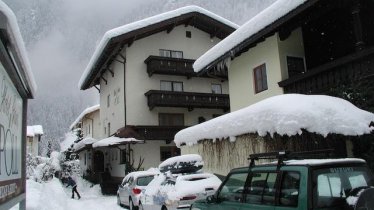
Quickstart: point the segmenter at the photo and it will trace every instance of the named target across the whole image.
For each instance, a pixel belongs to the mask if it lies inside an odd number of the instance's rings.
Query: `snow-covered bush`
[[[55,151],[51,153],[51,157],[49,158],[37,156],[33,156],[29,154],[27,155],[26,162],[26,168],[27,166],[26,174],[27,179],[31,179],[38,182],[44,182],[50,180],[56,173],[57,172],[61,171],[60,162],[60,153]]]

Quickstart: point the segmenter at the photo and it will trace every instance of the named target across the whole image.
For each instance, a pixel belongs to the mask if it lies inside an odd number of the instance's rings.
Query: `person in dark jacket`
[[[81,197],[77,190],[77,186],[76,182],[72,179],[73,178],[69,176],[68,178],[68,182],[67,187],[72,186],[72,199],[74,199],[75,192],[77,195],[79,200]]]

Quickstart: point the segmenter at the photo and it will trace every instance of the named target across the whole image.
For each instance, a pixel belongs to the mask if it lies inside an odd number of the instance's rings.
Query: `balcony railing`
[[[374,76],[374,48],[370,48],[333,61],[313,69],[308,70],[306,73],[297,75],[285,80],[278,83],[280,87],[283,87],[285,93],[319,94],[327,92],[330,89],[336,87],[340,84],[359,80]]]
[[[225,94],[198,93],[190,92],[179,92],[167,91],[151,90],[144,94],[148,97],[148,105],[151,110],[155,107],[180,107],[187,108],[191,110],[195,108],[221,109],[225,111],[229,110],[230,106],[228,105],[230,104],[229,99],[229,95]]]
[[[154,74],[173,75],[181,76],[185,76],[189,78],[193,77],[197,77],[198,75],[194,71],[192,66],[195,61],[196,60],[188,59],[176,58],[156,56],[150,56],[144,61],[147,65],[147,72],[150,77]],[[222,73],[218,72],[215,72],[214,77],[225,79],[227,78],[227,72]],[[198,77],[212,77],[207,74],[203,74]]]
[[[185,128],[188,128],[185,126],[133,126],[133,128],[137,133],[140,137],[141,139],[148,140],[165,140],[169,142],[173,140],[176,133]]]

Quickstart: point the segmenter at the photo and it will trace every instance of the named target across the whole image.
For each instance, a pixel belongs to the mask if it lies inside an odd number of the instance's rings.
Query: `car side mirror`
[[[217,203],[218,200],[216,196],[215,195],[211,195],[207,197],[206,199],[207,203],[210,203],[208,204],[213,203]]]

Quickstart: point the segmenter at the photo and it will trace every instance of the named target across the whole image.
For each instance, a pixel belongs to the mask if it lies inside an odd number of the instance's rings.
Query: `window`
[[[107,107],[111,106],[110,105],[110,94],[108,94],[107,99]]]
[[[184,126],[184,114],[177,114],[163,113],[159,113],[159,125],[162,126]]]
[[[262,172],[256,172],[251,175],[251,180],[248,187],[246,197],[246,201],[247,203],[256,204],[264,204],[273,205],[275,200],[275,190],[274,186],[276,181],[277,173],[273,172],[274,173]]]
[[[328,209],[341,202],[345,202],[346,197],[349,197],[351,192],[359,187],[367,187],[373,185],[371,178],[370,172],[364,167],[339,167],[335,168],[320,169],[315,171],[313,177],[315,183],[317,183],[313,190],[314,198],[313,197],[314,204],[314,208],[324,208]]]
[[[297,206],[298,204],[299,187],[300,183],[300,174],[296,172],[285,172],[282,179],[281,189],[280,196],[280,201],[279,203],[283,206]]]
[[[160,90],[164,91],[168,91],[183,92],[183,82],[171,81],[160,81]]]
[[[255,93],[258,93],[268,89],[267,80],[266,70],[266,66],[267,65],[263,64],[255,68],[254,69],[254,77]]]
[[[110,135],[110,123],[108,123],[107,129],[108,133],[107,131],[108,134],[108,138]]]
[[[187,38],[191,38],[192,36],[192,35],[191,31],[186,31],[186,36]]]
[[[287,56],[287,64],[289,77],[291,77],[295,75],[305,73],[305,69],[304,60],[302,57],[299,57]]]
[[[175,146],[161,146],[160,149],[160,160],[163,161],[171,157],[178,156],[181,154],[181,153],[180,149]]]
[[[88,128],[88,132],[90,135],[91,131],[91,127],[89,123]]]
[[[87,155],[88,154],[84,153],[84,165],[87,165]]]
[[[218,199],[222,201],[224,201],[241,202],[242,198],[242,195],[244,187],[247,177],[248,173],[247,172],[243,173],[238,173],[232,174],[227,178],[225,183],[223,184],[218,193]]]
[[[213,84],[211,85],[212,89],[212,93],[215,94],[222,94],[222,88],[220,84]]]
[[[137,186],[147,186],[154,178],[154,176],[146,176],[144,177],[138,177],[137,180]]]
[[[120,164],[125,164],[127,161],[127,155],[126,150],[120,150]]]
[[[159,51],[159,55],[163,57],[181,58],[183,58],[183,52],[181,51],[176,51],[170,50],[160,49]]]

